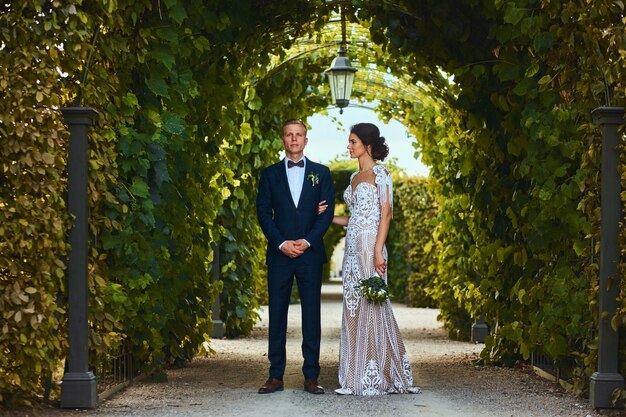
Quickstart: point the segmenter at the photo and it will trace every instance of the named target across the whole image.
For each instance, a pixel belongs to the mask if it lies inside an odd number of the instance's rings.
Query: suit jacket
[[[332,222],[334,211],[334,188],[330,171],[326,166],[310,161],[307,157],[306,162],[303,186],[297,208],[294,203],[290,192],[284,159],[264,169],[261,174],[256,201],[257,213],[260,226],[268,241],[266,259],[267,265],[287,265],[292,262],[301,261],[307,264],[322,264],[328,262],[323,242],[323,237]],[[312,245],[300,257],[293,259],[288,257],[277,247],[286,240],[295,240],[304,238]],[[325,212],[318,216],[318,203],[325,199],[328,205]],[[317,184],[312,180],[310,174],[318,179]]]

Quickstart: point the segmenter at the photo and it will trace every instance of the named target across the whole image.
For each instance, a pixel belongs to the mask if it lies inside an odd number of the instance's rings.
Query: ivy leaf
[[[494,66],[494,71],[499,77],[501,81],[516,80],[518,77],[519,70],[519,66],[515,64],[508,62],[500,62]]]
[[[163,182],[166,182],[170,180],[166,161],[158,161],[153,165],[154,173],[154,180],[157,186],[161,186]]]
[[[528,146],[528,141],[526,137],[522,136],[515,136],[510,139],[507,143],[507,152],[512,155],[516,156],[520,156],[521,152]]]
[[[149,194],[149,188],[142,178],[138,177],[134,177],[136,178],[133,178],[133,182],[130,188],[131,193],[134,195],[138,197],[147,198]]]
[[[551,82],[552,78],[553,77],[549,75],[545,75],[539,79],[538,84],[540,85],[544,85],[550,82]]]
[[[139,107],[139,103],[137,98],[135,94],[129,92],[123,96],[122,100],[124,104],[132,109],[134,109]]]
[[[533,62],[526,70],[525,73],[525,77],[529,78],[534,76],[539,70],[539,66],[537,62]]]
[[[234,191],[234,196],[241,200],[244,200],[245,198],[245,194],[244,190],[240,188],[236,188]]]
[[[147,79],[146,84],[148,87],[154,94],[168,98],[169,96],[168,87],[163,78],[155,78],[153,79]]]
[[[553,45],[553,35],[549,32],[540,32],[534,37],[533,44],[534,48],[538,51],[541,51],[551,49]]]
[[[177,31],[170,27],[166,27],[164,28],[159,28],[156,32],[158,37],[174,44],[178,44],[178,35]]]
[[[175,64],[175,58],[168,49],[161,47],[153,51],[152,54],[156,61],[162,63],[170,72]]]
[[[579,240],[574,243],[573,248],[576,253],[578,256],[582,256],[584,252],[590,244],[587,241],[583,241]]]
[[[255,98],[248,102],[248,107],[252,110],[257,110],[261,109],[263,103],[260,97],[256,96]]]
[[[177,135],[181,135],[184,132],[185,124],[183,120],[179,114],[170,112],[165,112],[162,116],[163,126],[166,132]]]
[[[236,309],[236,313],[237,317],[242,318],[246,317],[247,313],[247,310],[240,306],[237,306]]]
[[[504,21],[513,25],[515,25],[521,21],[525,15],[525,13],[523,9],[515,7],[514,2],[509,2],[506,10],[504,16]]]
[[[460,168],[462,176],[468,176],[471,171],[472,171],[473,167],[473,162],[470,156],[466,155],[461,162]]]
[[[242,123],[240,126],[240,133],[241,137],[247,140],[248,140],[252,137],[252,133],[253,133],[251,125],[248,123]]]
[[[525,266],[527,262],[527,255],[526,250],[522,248],[522,250],[515,252],[514,257],[514,264],[517,265],[521,266]],[[520,297],[520,301],[522,301],[521,299]]]
[[[551,191],[545,190],[540,190],[538,195],[540,199],[546,201],[551,199],[553,194]]]
[[[179,24],[182,24],[183,22],[188,16],[185,9],[181,3],[180,2],[176,2],[173,7],[172,7],[168,5],[169,9],[169,13],[170,17],[172,17],[175,22]]]
[[[193,41],[194,46],[197,50],[202,51],[206,51],[210,50],[211,46],[210,42],[209,41],[206,37],[202,36],[199,36],[193,39]]]
[[[529,78],[525,78],[517,84],[513,90],[514,93],[519,96],[526,96],[529,90],[533,85],[534,87],[535,82],[533,79]]]

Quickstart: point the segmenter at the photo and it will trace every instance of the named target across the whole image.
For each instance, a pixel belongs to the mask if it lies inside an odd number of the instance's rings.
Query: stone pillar
[[[489,329],[482,316],[481,317],[475,318],[471,328],[471,341],[475,343],[484,343],[486,338],[489,333]]]
[[[224,328],[222,320],[220,318],[221,314],[220,303],[220,299],[219,294],[215,299],[212,304],[212,321],[213,327],[210,333],[210,337],[215,338],[222,338],[224,335]],[[212,245],[213,247],[214,256],[212,264],[212,281],[217,282],[220,278],[220,254],[219,241]]]
[[[620,136],[617,128],[624,123],[624,109],[620,107],[599,107],[592,111],[593,120],[602,126],[601,187],[601,213],[599,311],[598,367],[590,379],[590,403],[593,408],[615,408],[611,400],[613,390],[624,387],[624,378],[619,372],[619,340],[618,333],[611,327],[611,320],[614,316],[618,307],[617,298],[619,294],[620,279],[618,265],[620,259],[619,236],[619,224],[621,215],[620,192],[620,178],[618,170],[620,156],[619,152]]]
[[[88,359],[88,284],[87,280],[88,266],[88,144],[87,131],[98,114],[92,107],[70,107],[61,109],[65,121],[69,127],[70,133],[68,152],[68,208],[74,220],[69,233],[69,242],[71,246],[69,257],[67,290],[68,294],[69,351],[61,388],[61,408],[95,408],[97,400],[96,378],[93,372],[89,370]]]

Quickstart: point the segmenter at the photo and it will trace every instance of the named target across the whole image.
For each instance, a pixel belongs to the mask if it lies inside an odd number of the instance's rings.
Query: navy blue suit
[[[302,351],[304,362],[302,369],[305,379],[317,379],[320,371],[319,362],[321,329],[320,320],[320,296],[323,264],[328,262],[322,238],[332,222],[334,210],[334,190],[330,170],[325,166],[306,159],[303,187],[297,207],[294,203],[290,191],[284,160],[265,168],[261,174],[256,202],[259,223],[268,241],[266,256],[268,269],[269,319],[269,339],[268,358],[270,362],[269,377],[282,380],[286,363],[286,347],[287,316],[294,276],[296,280],[301,301],[303,342]],[[293,259],[285,255],[278,247],[285,241],[304,239],[312,245],[300,256]],[[318,216],[318,205],[321,200],[326,200],[328,207],[324,213]],[[311,180],[312,175],[318,180]]]

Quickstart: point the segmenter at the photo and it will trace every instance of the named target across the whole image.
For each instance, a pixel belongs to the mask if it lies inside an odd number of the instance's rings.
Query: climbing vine
[[[451,3],[426,1],[418,5],[402,2],[382,4],[363,13],[372,19],[372,39],[382,43],[388,52],[402,56],[417,66],[429,63],[454,77],[454,83],[439,91],[440,107],[420,108],[409,102],[402,106],[405,121],[422,127],[414,129],[426,163],[430,165],[440,212],[434,242],[438,259],[434,297],[438,300],[446,325],[454,335],[467,336],[467,315],[487,317],[492,330],[482,357],[504,363],[526,358],[539,347],[558,361],[566,355],[583,358],[572,372],[579,377],[594,371],[593,336],[597,274],[597,216],[598,130],[590,124],[590,111],[613,93],[613,103],[624,101],[624,87],[619,75],[624,50],[623,5],[619,2],[601,1],[593,12],[574,2],[547,1]],[[478,38],[483,48],[464,48],[461,44],[474,44]],[[446,33],[425,43],[424,37],[442,32]]]
[[[394,216],[387,245],[392,260],[389,269],[389,281],[393,295],[410,306],[419,307],[435,307],[434,301],[429,294],[436,277],[434,271],[435,263],[431,251],[432,234],[437,223],[436,218],[436,207],[430,191],[429,179],[420,177],[409,177],[405,175],[394,178]]]
[[[0,135],[0,350],[0,405],[27,404],[41,392],[44,381],[61,367],[66,353],[66,233],[71,224],[66,205],[67,133],[59,108],[76,105],[93,106],[100,115],[90,134],[89,204],[91,237],[89,250],[90,346],[92,353],[130,342],[135,356],[152,368],[191,359],[210,331],[212,301],[219,295],[228,336],[249,334],[264,290],[263,239],[255,220],[254,198],[259,170],[278,158],[281,120],[294,117],[304,118],[326,107],[329,99],[323,72],[337,45],[336,3],[323,1],[159,1],[99,0],[79,3],[62,0],[33,0],[2,5],[0,9]],[[380,115],[401,120],[415,136],[423,161],[432,168],[428,188],[438,210],[431,241],[424,243],[424,263],[434,278],[427,294],[437,302],[445,326],[457,337],[466,337],[472,317],[483,316],[492,329],[482,356],[487,361],[512,363],[540,349],[558,359],[570,354],[581,358],[573,371],[582,389],[595,364],[593,331],[597,317],[599,131],[589,118],[590,110],[602,104],[624,105],[626,42],[622,1],[598,0],[592,5],[550,0],[384,1],[354,0],[345,5],[354,41],[349,50],[362,78],[355,85],[357,99],[377,101]],[[219,247],[219,281],[212,281],[213,247]],[[616,329],[626,322],[623,307],[612,320]]]

